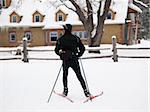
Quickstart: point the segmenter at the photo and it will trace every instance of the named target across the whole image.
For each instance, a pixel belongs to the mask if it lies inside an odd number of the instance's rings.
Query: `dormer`
[[[21,21],[22,17],[23,16],[21,16],[14,11],[10,14],[10,22],[13,23],[19,23]]]
[[[109,10],[106,17],[107,20],[114,20],[115,18],[116,12],[111,9],[109,9]]]
[[[39,11],[35,11],[32,16],[33,17],[32,20],[34,22],[43,22],[45,15],[42,15]]]
[[[0,6],[3,8],[8,8],[10,5],[11,4],[11,0],[0,0]]]
[[[56,13],[55,17],[55,21],[58,21],[56,22],[61,21],[66,21],[67,17],[68,14],[65,14],[62,10],[58,10]]]

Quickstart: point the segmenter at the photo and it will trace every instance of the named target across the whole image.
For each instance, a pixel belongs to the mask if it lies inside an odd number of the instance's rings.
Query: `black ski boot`
[[[85,96],[87,97],[91,96],[90,92],[86,89],[84,91]]]
[[[68,88],[66,87],[64,87],[63,95],[67,96],[68,94]]]

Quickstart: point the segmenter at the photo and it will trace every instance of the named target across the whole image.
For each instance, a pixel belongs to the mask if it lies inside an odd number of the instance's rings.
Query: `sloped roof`
[[[12,0],[10,7],[6,9],[2,9],[2,12],[0,16],[0,26],[7,26],[7,27],[11,26],[18,27],[25,26],[30,27],[30,26],[34,27],[38,26],[37,27],[43,26],[45,28],[43,29],[58,28],[62,28],[62,24],[69,23],[73,24],[74,25],[79,25],[83,24],[79,20],[77,14],[71,10],[67,9],[65,6],[61,5],[58,7],[54,7],[51,3],[50,5],[49,0],[43,0],[41,3],[41,0]],[[113,2],[111,6],[111,9],[116,12],[115,19],[116,20],[107,20],[106,19],[105,24],[121,24],[125,22],[125,19],[127,15],[128,4],[128,0],[112,0]],[[43,22],[39,23],[33,23],[32,20],[32,14],[37,10],[43,15],[45,15]],[[22,19],[20,23],[10,23],[9,16],[13,11],[14,11],[20,15],[23,16]],[[55,19],[55,15],[58,10],[62,10],[65,14],[68,14],[67,18],[65,22],[56,22]],[[94,18],[95,24],[96,22],[96,15],[95,13]]]
[[[137,6],[132,3],[130,3],[128,4],[129,8],[130,8],[140,13],[142,13],[142,10]]]
[[[143,2],[138,0],[134,0],[134,2],[138,3],[145,7],[146,9],[148,6],[148,5],[144,3]]]

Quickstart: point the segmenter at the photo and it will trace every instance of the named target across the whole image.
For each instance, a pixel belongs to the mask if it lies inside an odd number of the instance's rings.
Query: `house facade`
[[[1,6],[3,6],[0,16],[0,46],[19,46],[21,43],[23,37],[27,37],[28,41],[30,44],[30,46],[36,46],[55,45],[57,38],[59,38],[63,33],[63,29],[62,25],[69,23],[73,25],[73,31],[72,33],[80,37],[84,44],[87,44],[87,38],[86,33],[82,24],[75,12],[66,8],[67,7],[63,6],[56,7],[48,2],[46,0],[42,2],[38,0],[1,0]],[[102,39],[102,43],[108,44],[111,43],[111,37],[115,34],[117,38],[117,42],[121,44],[132,44],[132,41],[137,39],[138,35],[138,30],[140,26],[140,19],[138,15],[143,11],[135,5],[134,5],[132,0],[112,0],[112,3],[105,22],[104,30],[104,34]],[[94,21],[96,24],[96,15],[94,15]]]

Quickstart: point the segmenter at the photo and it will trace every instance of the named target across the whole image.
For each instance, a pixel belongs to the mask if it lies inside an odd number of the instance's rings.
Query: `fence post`
[[[114,62],[118,62],[118,58],[116,45],[117,40],[116,42],[116,36],[112,36],[112,42],[113,48],[112,49],[113,55],[112,60],[113,58]]]
[[[27,48],[27,38],[25,36],[23,39],[23,57],[22,61],[26,62],[30,62],[29,61],[27,57],[28,53]]]

